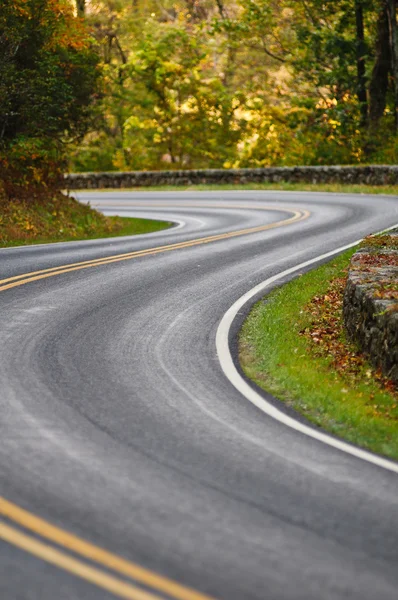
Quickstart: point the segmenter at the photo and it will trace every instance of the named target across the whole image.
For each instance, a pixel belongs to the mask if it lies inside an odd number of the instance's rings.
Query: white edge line
[[[275,282],[304,268],[315,264],[351,248],[358,244],[363,240],[359,240],[299,264],[265,280],[240,297],[227,311],[219,324],[216,335],[216,345],[217,353],[223,372],[232,385],[249,401],[269,416],[283,424],[299,432],[346,453],[393,472],[398,473],[398,464],[356,447],[333,437],[324,432],[316,430],[289,416],[269,402],[245,381],[236,368],[230,351],[229,338],[231,327],[240,309],[249,301]],[[396,228],[398,224],[382,231],[386,232]]]

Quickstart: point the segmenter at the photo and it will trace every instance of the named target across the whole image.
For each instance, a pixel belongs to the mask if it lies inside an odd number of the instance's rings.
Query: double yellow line
[[[157,600],[164,597],[181,600],[211,600],[210,597],[148,570],[136,564],[88,542],[49,523],[14,504],[0,497],[0,515],[17,526],[10,525],[5,521],[0,521],[0,539],[9,543],[77,577],[106,590],[118,597],[130,600]],[[26,533],[26,530],[43,539],[48,540],[51,544]],[[131,580],[143,586],[134,585]]]
[[[43,560],[119,597],[131,600],[158,600],[162,598],[177,600],[212,600],[208,596],[153,572],[97,546],[55,526],[5,499],[0,497],[0,515],[3,519],[0,523],[0,539]],[[75,271],[186,248],[268,230],[299,222],[309,217],[310,212],[276,207],[261,207],[262,210],[282,211],[291,215],[289,218],[270,224],[158,247],[59,266],[18,275],[0,280],[0,292],[43,279]]]
[[[296,210],[281,208],[278,207],[277,210],[293,215],[289,218],[266,225],[248,228],[230,232],[167,245],[137,251],[114,255],[102,258],[73,263],[26,273],[0,280],[0,292],[4,291],[36,281],[72,272],[80,270],[92,268],[133,259],[191,247],[254,233],[261,232],[298,222],[308,218],[310,213],[305,210]],[[271,210],[276,211],[275,207],[261,207],[262,210]]]

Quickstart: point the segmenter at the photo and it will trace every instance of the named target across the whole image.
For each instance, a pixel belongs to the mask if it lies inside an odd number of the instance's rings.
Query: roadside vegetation
[[[329,263],[301,276],[289,283],[275,290],[253,308],[242,329],[239,343],[241,364],[247,376],[257,384],[302,414],[313,423],[326,430],[355,444],[391,458],[398,459],[398,392],[392,383],[370,364],[355,345],[348,340],[344,330],[342,316],[342,300],[349,260],[355,250],[350,250]]]
[[[0,188],[2,198],[11,201],[47,201],[62,184],[67,150],[71,143],[82,138],[92,124],[94,111],[101,88],[101,73],[99,60],[91,34],[81,21],[74,16],[69,0],[2,0],[0,11]]]
[[[141,234],[161,230],[172,225],[168,222],[137,218],[108,217],[93,209],[89,205],[79,203],[73,198],[60,194],[55,194],[44,202],[42,197],[37,201],[0,201],[0,247],[16,246],[30,244],[44,243]]]
[[[134,234],[162,229],[170,224],[147,220],[106,217],[86,205],[81,204],[61,192],[64,183],[63,176],[66,168],[68,148],[84,136],[95,120],[98,101],[102,93],[101,67],[95,41],[82,19],[75,17],[72,3],[67,0],[3,0],[0,9],[0,247],[25,244]]]

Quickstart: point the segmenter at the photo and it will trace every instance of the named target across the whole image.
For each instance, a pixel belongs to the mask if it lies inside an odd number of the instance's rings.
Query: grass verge
[[[390,185],[380,186],[370,185],[326,184],[312,184],[298,183],[294,184],[281,182],[281,183],[216,184],[182,185],[172,185],[124,188],[118,188],[114,190],[110,188],[95,190],[75,190],[78,192],[92,192],[96,193],[100,192],[123,191],[205,191],[230,190],[244,191],[247,190],[266,190],[323,192],[359,194],[377,194],[398,195],[398,185]]]
[[[53,195],[49,198],[31,202],[0,200],[0,247],[6,247],[32,244],[111,237],[147,233],[164,229],[172,225],[172,223],[147,219],[119,217],[107,217],[87,205],[79,203],[75,199],[59,193]]]
[[[359,446],[398,460],[398,394],[389,381],[383,378],[345,337],[341,313],[342,292],[349,261],[354,250],[350,250],[332,261],[275,290],[267,297],[255,305],[242,328],[239,341],[240,361],[246,375],[261,387],[287,403],[316,425]]]

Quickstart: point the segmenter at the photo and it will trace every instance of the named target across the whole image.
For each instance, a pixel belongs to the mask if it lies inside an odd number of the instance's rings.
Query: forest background
[[[103,68],[104,86],[94,128],[70,153],[70,169],[76,171],[89,171],[240,167],[262,167],[272,165],[299,165],[378,163],[396,163],[398,156],[396,108],[398,104],[398,59],[395,0],[90,0],[77,0],[78,13],[86,22],[96,40]]]
[[[7,198],[20,198],[26,189],[29,197],[59,184],[65,171],[141,170],[369,163],[398,163],[398,69],[397,0],[3,0],[0,9],[0,183]]]

